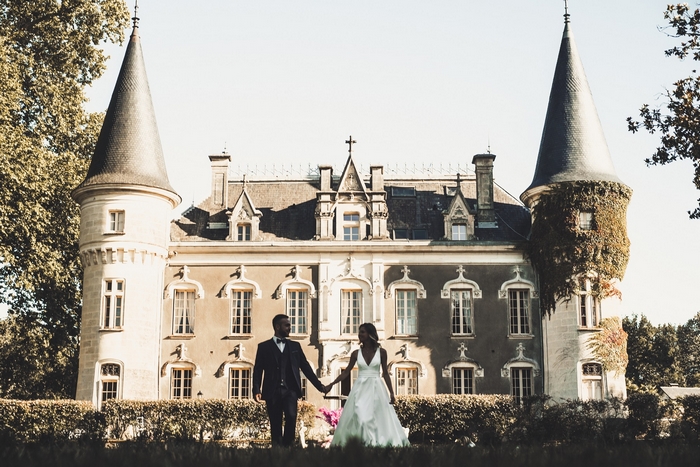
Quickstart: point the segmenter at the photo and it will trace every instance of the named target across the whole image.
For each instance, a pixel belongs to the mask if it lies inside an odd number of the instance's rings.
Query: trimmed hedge
[[[668,439],[697,443],[700,437],[700,396],[690,396],[673,401],[663,401],[655,394],[633,394],[626,400],[585,401],[575,400],[556,403],[546,396],[535,396],[524,400],[522,405],[516,405],[511,397],[500,395],[471,395],[399,396],[394,407],[403,426],[409,429],[409,439],[414,443],[435,443],[474,442],[482,445],[512,442],[535,445],[601,442],[623,442],[641,439],[652,440]],[[135,401],[113,400],[104,404],[101,411],[95,411],[91,403],[72,401],[26,401],[0,400],[0,445],[62,442],[73,439],[102,442],[107,439],[154,441],[158,442],[218,440],[247,442],[269,438],[269,427],[265,405],[249,400],[208,400],[179,401]],[[318,409],[310,403],[299,402],[299,420],[311,429],[317,422]]]
[[[49,400],[21,401],[0,399],[0,445],[15,444],[24,444],[37,442],[48,443],[63,441],[71,439],[94,440],[100,440],[105,438],[106,428],[103,415],[95,411],[92,403],[72,400]]]

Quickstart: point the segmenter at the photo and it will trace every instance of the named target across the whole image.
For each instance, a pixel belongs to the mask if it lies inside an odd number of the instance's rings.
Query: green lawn
[[[4,467],[31,467],[35,466],[70,467],[146,466],[183,467],[249,466],[262,467],[283,465],[287,467],[326,467],[331,466],[374,467],[398,466],[405,467],[556,466],[574,467],[579,466],[613,466],[617,467],[670,466],[676,467],[700,465],[700,446],[681,444],[656,444],[639,442],[615,446],[594,445],[580,446],[535,447],[504,445],[496,447],[470,447],[459,445],[423,445],[400,449],[365,448],[359,445],[340,449],[311,448],[307,449],[231,448],[211,443],[165,444],[122,443],[114,448],[73,443],[49,446],[26,445],[0,448],[0,458]]]

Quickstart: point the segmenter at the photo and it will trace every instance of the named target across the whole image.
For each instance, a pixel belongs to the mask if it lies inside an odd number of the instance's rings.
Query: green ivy
[[[538,202],[533,208],[533,225],[526,253],[539,275],[540,299],[542,314],[550,315],[560,300],[567,300],[580,289],[576,277],[587,276],[591,278],[593,293],[599,299],[621,294],[614,284],[616,280],[622,280],[629,258],[629,240],[627,236],[626,213],[632,191],[623,183],[584,181],[555,185],[541,195]],[[579,229],[579,212],[593,212],[594,225],[591,230]]]

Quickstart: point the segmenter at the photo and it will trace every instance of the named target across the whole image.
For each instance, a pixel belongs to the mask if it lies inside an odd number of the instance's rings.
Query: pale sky
[[[413,0],[332,2],[325,0],[209,0],[205,2],[140,0],[139,4],[140,30],[146,65],[170,180],[184,201],[173,216],[208,197],[210,189],[210,164],[207,156],[228,149],[236,166],[344,164],[349,134],[358,142],[352,149],[358,164],[469,164],[474,154],[486,152],[489,145],[496,156],[494,172],[497,183],[517,197],[532,181],[555,64],[563,30],[564,0],[504,0],[497,2],[465,0]],[[661,103],[663,91],[700,64],[665,57],[663,51],[677,43],[658,30],[668,0],[570,0],[571,24],[618,176],[635,191],[628,212],[628,233],[632,243],[631,257],[623,285],[622,314],[644,314],[654,323],[682,324],[700,310],[700,267],[700,221],[689,221],[687,211],[695,207],[700,194],[692,184],[692,164],[680,161],[665,167],[646,167],[644,161],[658,144],[657,136],[628,133],[625,118],[638,115],[640,105]],[[107,107],[125,49],[111,46],[107,73],[89,90],[89,111],[103,111]]]

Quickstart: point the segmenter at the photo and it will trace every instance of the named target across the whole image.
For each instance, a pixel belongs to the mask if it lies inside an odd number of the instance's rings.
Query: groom
[[[265,401],[270,422],[272,446],[290,446],[294,443],[297,414],[297,401],[302,395],[299,370],[301,369],[308,381],[312,383],[320,392],[327,392],[308,363],[299,343],[288,339],[291,328],[289,316],[280,314],[274,317],[272,323],[274,331],[274,335],[272,339],[264,341],[258,345],[253,374],[253,394],[257,402]],[[282,433],[282,420],[283,414],[285,419],[284,436]],[[260,389],[262,380],[262,394]]]

